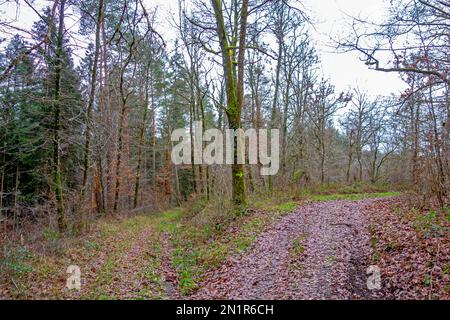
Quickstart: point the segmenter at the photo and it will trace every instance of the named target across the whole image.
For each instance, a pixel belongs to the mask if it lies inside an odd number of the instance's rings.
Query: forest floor
[[[51,299],[324,299],[449,299],[450,280],[448,213],[439,214],[432,210],[420,211],[412,208],[406,197],[393,193],[376,194],[324,195],[293,201],[256,201],[244,216],[231,218],[223,213],[218,215],[205,204],[159,213],[101,220],[86,236],[62,240],[51,234],[45,243],[21,246],[2,263],[8,267],[0,279],[0,298]],[[367,287],[367,267],[376,264],[381,270],[382,290],[370,291]],[[81,273],[81,291],[66,289],[67,269],[70,265],[79,266]]]

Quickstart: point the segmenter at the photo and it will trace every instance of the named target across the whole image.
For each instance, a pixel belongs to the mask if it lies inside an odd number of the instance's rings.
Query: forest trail
[[[59,243],[60,250],[44,255],[29,248],[23,259],[15,261],[15,266],[23,269],[22,273],[16,272],[10,282],[0,282],[0,298],[41,299],[252,299],[338,299],[349,300],[356,299],[427,298],[448,299],[448,251],[447,222],[435,219],[433,215],[416,215],[403,198],[373,194],[372,198],[362,198],[356,195],[343,200],[320,201],[308,199],[301,203],[259,204],[260,209],[229,224],[222,232],[205,232],[204,228],[199,228],[197,218],[206,218],[201,210],[195,217],[180,209],[119,219],[106,219],[95,225],[94,232]],[[383,290],[371,291],[367,289],[367,269],[371,263],[378,265],[382,274]],[[66,288],[67,271],[69,265],[79,266],[81,274],[80,291]],[[433,288],[425,281],[432,274]],[[51,242],[39,244],[50,246]]]
[[[371,299],[366,286],[366,269],[368,265],[367,259],[370,248],[370,238],[367,224],[362,212],[364,206],[374,201],[374,198],[357,201],[343,201],[317,202],[299,207],[292,213],[281,218],[266,230],[249,249],[247,253],[227,260],[220,268],[209,273],[200,288],[191,298],[197,299]]]

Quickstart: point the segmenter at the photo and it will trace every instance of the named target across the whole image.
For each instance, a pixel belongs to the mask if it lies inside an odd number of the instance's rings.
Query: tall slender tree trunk
[[[149,78],[148,74],[150,70],[150,64],[151,64],[150,60],[147,66],[146,71],[145,95],[145,101],[143,105],[144,107],[143,114],[143,118],[141,126],[139,130],[138,154],[137,166],[136,170],[135,185],[134,195],[133,208],[137,208],[139,195],[140,185],[141,172],[142,158],[142,151],[144,143],[145,131],[147,120],[148,111],[149,93],[148,94],[149,88]]]
[[[103,131],[112,130],[113,126],[111,107],[110,99],[109,82],[108,65],[107,42],[104,18],[101,22],[102,46],[102,61],[101,61],[103,73],[103,80],[101,93],[102,101],[102,106],[104,114],[103,125],[104,126]],[[101,176],[106,176],[102,181],[104,181],[103,193],[104,205],[104,210],[106,211],[110,210],[110,195],[112,175],[112,147],[109,139],[105,136],[106,160],[106,166],[105,171],[101,170]],[[99,148],[98,157],[101,161],[102,156]],[[107,136],[106,132],[102,132]]]
[[[350,179],[351,167],[353,160],[353,154],[350,148],[348,155],[347,167],[346,172],[346,182],[349,183],[350,183]]]
[[[208,201],[210,198],[210,194],[209,175],[209,166],[206,166],[204,169],[204,183],[207,199]],[[199,102],[202,119],[202,122],[203,130],[206,130],[205,114],[203,101],[203,97],[202,96]],[[204,141],[203,144],[203,148],[204,148],[206,144]]]
[[[181,203],[181,197],[180,184],[179,179],[178,168],[177,166],[173,166],[174,170],[174,179],[175,185],[176,201],[177,205],[180,205]],[[172,151],[174,144],[173,146],[173,141],[172,141],[169,136],[169,143]],[[171,133],[171,127],[169,130],[170,130]]]
[[[152,143],[151,141],[152,147],[152,178],[153,189],[157,188],[156,187],[156,175],[157,177],[156,168],[156,107],[154,95],[155,95],[153,83],[151,83],[150,86],[151,90],[152,120]]]
[[[375,183],[377,179],[378,174],[377,173],[377,167],[376,165],[378,157],[378,150],[375,150],[374,152],[372,161],[371,166],[370,179],[371,183]]]
[[[282,49],[283,43],[283,37],[282,33],[277,35],[278,51],[275,79],[274,96],[272,106],[270,124],[273,129],[276,124],[278,107],[278,101],[280,82],[281,71],[283,51]],[[272,176],[268,176],[268,183],[269,193],[272,194],[273,190],[273,180]]]
[[[419,141],[419,104],[416,104],[415,97],[415,83],[414,78],[411,85],[412,94],[410,104],[411,118],[412,140],[412,165],[411,171],[413,186],[416,189],[419,185],[419,174],[418,163]]]
[[[121,111],[119,120],[118,143],[116,162],[115,171],[115,188],[114,201],[113,212],[117,212],[119,203],[120,188],[121,182],[121,178],[120,173],[122,156],[123,146],[123,133],[126,114],[126,100],[122,100],[121,107]]]
[[[323,140],[321,142],[321,151],[320,160],[321,178],[321,183],[323,184],[325,181],[325,144]]]
[[[442,146],[440,136],[438,129],[437,119],[434,107],[432,87],[429,88],[430,102],[431,115],[433,126],[432,125],[433,135],[433,147],[435,151],[435,161],[437,169],[437,173],[436,182],[437,186],[436,187],[436,194],[441,208],[443,208],[445,204],[445,199],[447,195],[446,188],[445,189],[446,183],[446,174],[444,171],[443,159],[441,151]]]
[[[252,165],[249,164],[247,167],[247,173],[249,185],[250,192],[254,192],[255,188],[254,179],[253,174]],[[249,155],[247,150],[246,155],[246,161],[249,162]]]
[[[0,217],[2,217],[3,209],[3,199],[4,189],[5,171],[5,166],[2,167],[2,172],[0,186]],[[6,162],[6,155],[4,151],[3,153],[3,164],[7,163]],[[4,145],[6,151],[6,142],[4,142]],[[6,224],[5,225],[6,227]]]
[[[88,101],[86,121],[85,141],[83,167],[83,177],[78,210],[76,227],[77,231],[81,231],[83,226],[83,217],[85,193],[87,185],[89,166],[89,160],[91,136],[92,115],[95,95],[97,76],[97,67],[99,58],[100,44],[100,35],[101,23],[103,19],[103,8],[104,2],[103,0],[99,0],[98,9],[98,14],[96,23],[95,40],[95,45],[91,76],[90,91]]]
[[[196,169],[194,161],[194,130],[193,126],[194,118],[194,112],[195,106],[191,99],[190,108],[189,126],[190,128],[189,132],[190,136],[191,154],[191,161],[192,181],[192,186],[194,193],[198,193],[198,187],[196,175]]]
[[[286,86],[284,94],[284,105],[283,112],[282,133],[282,167],[283,171],[285,170],[287,162],[287,149],[288,135],[287,137],[288,130],[287,126],[288,116],[288,110],[290,94],[290,87],[292,79],[292,72],[290,69],[289,71],[286,82]]]
[[[362,160],[362,147],[360,143],[359,142],[357,148],[356,153],[358,165],[358,180],[361,182],[363,179]]]
[[[64,205],[61,166],[60,150],[61,102],[61,77],[63,49],[65,0],[60,0],[59,18],[59,22],[57,36],[55,63],[54,103],[53,108],[54,115],[53,124],[53,164],[55,192],[57,211],[57,216],[58,228],[60,232],[64,232],[67,228]]]
[[[135,40],[134,37],[130,45],[128,55],[125,60],[122,66],[121,71],[119,88],[120,90],[121,104],[121,108],[119,122],[117,150],[116,165],[115,190],[113,211],[117,212],[119,204],[119,200],[121,180],[121,174],[120,170],[121,168],[122,154],[124,145],[123,140],[123,134],[125,123],[125,119],[127,115],[127,100],[129,95],[125,91],[125,73],[127,68],[131,61],[133,54]]]
[[[15,231],[17,221],[18,201],[17,202],[19,191],[19,177],[20,173],[19,169],[19,165],[17,163],[16,167],[15,182],[14,194],[13,213],[13,227]]]

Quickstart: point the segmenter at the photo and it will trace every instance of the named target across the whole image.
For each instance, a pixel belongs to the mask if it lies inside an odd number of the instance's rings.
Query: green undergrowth
[[[312,195],[307,198],[309,198],[314,201],[327,201],[344,200],[348,200],[355,201],[370,198],[381,198],[388,197],[397,196],[401,195],[401,192],[393,191],[389,191],[391,192],[370,193],[350,194],[342,194],[320,195]]]
[[[129,217],[124,217],[120,219],[112,218],[103,219],[97,222],[89,234],[73,238],[62,238],[58,240],[58,250],[49,252],[36,247],[40,246],[44,248],[55,241],[54,237],[50,237],[46,242],[35,244],[35,247],[27,246],[21,246],[9,251],[10,255],[6,257],[7,261],[0,261],[3,267],[1,280],[9,289],[7,294],[14,298],[32,298],[61,299],[65,298],[68,292],[65,288],[66,271],[68,266],[73,265],[79,266],[81,271],[82,287],[80,298],[85,299],[114,299],[114,295],[109,292],[108,288],[114,286],[114,281],[117,277],[121,262],[120,258],[126,254],[136,242],[145,228],[154,228],[158,220],[160,214],[148,214]],[[150,232],[150,238],[147,242],[152,246],[147,248],[148,256],[139,276],[147,278],[151,289],[146,286],[136,295],[136,299],[143,297],[149,299],[157,299],[163,297],[163,284],[157,275],[160,265],[161,257],[157,232]],[[90,279],[89,285],[84,285],[84,280],[88,273],[94,273],[94,278]],[[92,264],[103,254],[105,259],[97,265]]]
[[[184,295],[188,295],[196,289],[206,271],[219,267],[230,255],[245,253],[256,239],[270,223],[282,215],[290,213],[299,205],[295,201],[273,200],[271,201],[256,201],[252,206],[248,207],[244,214],[237,216],[234,212],[231,205],[226,203],[217,204],[213,202],[208,203],[201,200],[202,206],[195,203],[190,207],[180,211],[176,214],[169,214],[161,222],[160,227],[170,233],[173,245],[173,266],[178,272],[180,292]]]
[[[300,195],[304,194],[309,195],[325,195],[348,194],[363,194],[382,193],[394,191],[404,191],[409,188],[406,186],[401,186],[393,185],[385,183],[378,183],[372,184],[364,182],[355,182],[351,184],[327,183],[329,184],[316,185],[303,188],[297,191]]]
[[[327,184],[312,186],[298,190],[291,191],[295,198],[299,199],[317,201],[351,200],[355,201],[368,198],[372,198],[397,196],[406,190],[406,187],[393,186],[389,184],[380,183],[374,184],[356,182],[352,184]]]

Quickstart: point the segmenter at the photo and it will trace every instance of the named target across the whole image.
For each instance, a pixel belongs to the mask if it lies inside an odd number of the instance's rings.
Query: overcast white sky
[[[347,15],[376,19],[381,19],[384,15],[389,0],[372,0],[368,1],[356,0],[301,0],[314,22],[315,28],[312,32],[312,36],[316,40],[323,67],[323,73],[325,77],[329,78],[339,91],[358,85],[361,88],[366,90],[372,95],[389,95],[393,93],[397,93],[405,87],[398,74],[394,73],[385,73],[369,70],[365,64],[359,60],[357,53],[347,53],[343,54],[333,53],[333,49],[329,47],[329,35],[342,33],[345,28],[345,23],[350,19]],[[18,14],[18,26],[24,29],[29,29],[34,21],[37,20],[37,15],[20,0],[21,4],[17,13],[15,3],[2,5],[0,12],[3,22],[6,17],[13,18]],[[168,25],[168,13],[177,10],[178,0],[144,0],[148,7],[156,5],[160,7],[160,20]],[[165,35],[171,37],[170,27],[166,28],[159,27],[160,31]],[[50,1],[36,0],[35,4],[46,4]],[[6,37],[0,33],[0,37]],[[70,25],[70,18],[67,24]]]
[[[330,44],[329,36],[345,33],[346,24],[351,20],[349,16],[358,16],[374,20],[381,20],[385,15],[389,0],[372,0],[368,1],[360,0],[302,0],[307,8],[311,11],[311,15],[316,22],[315,26],[317,32],[313,32],[313,36],[317,41],[318,49],[321,55],[323,68],[323,72],[329,77],[339,90],[343,90],[347,87],[353,87],[357,85],[369,91],[371,95],[388,95],[391,93],[397,93],[406,86],[397,73],[385,73],[368,69],[364,62],[360,61],[358,53],[336,53],[326,44]]]

